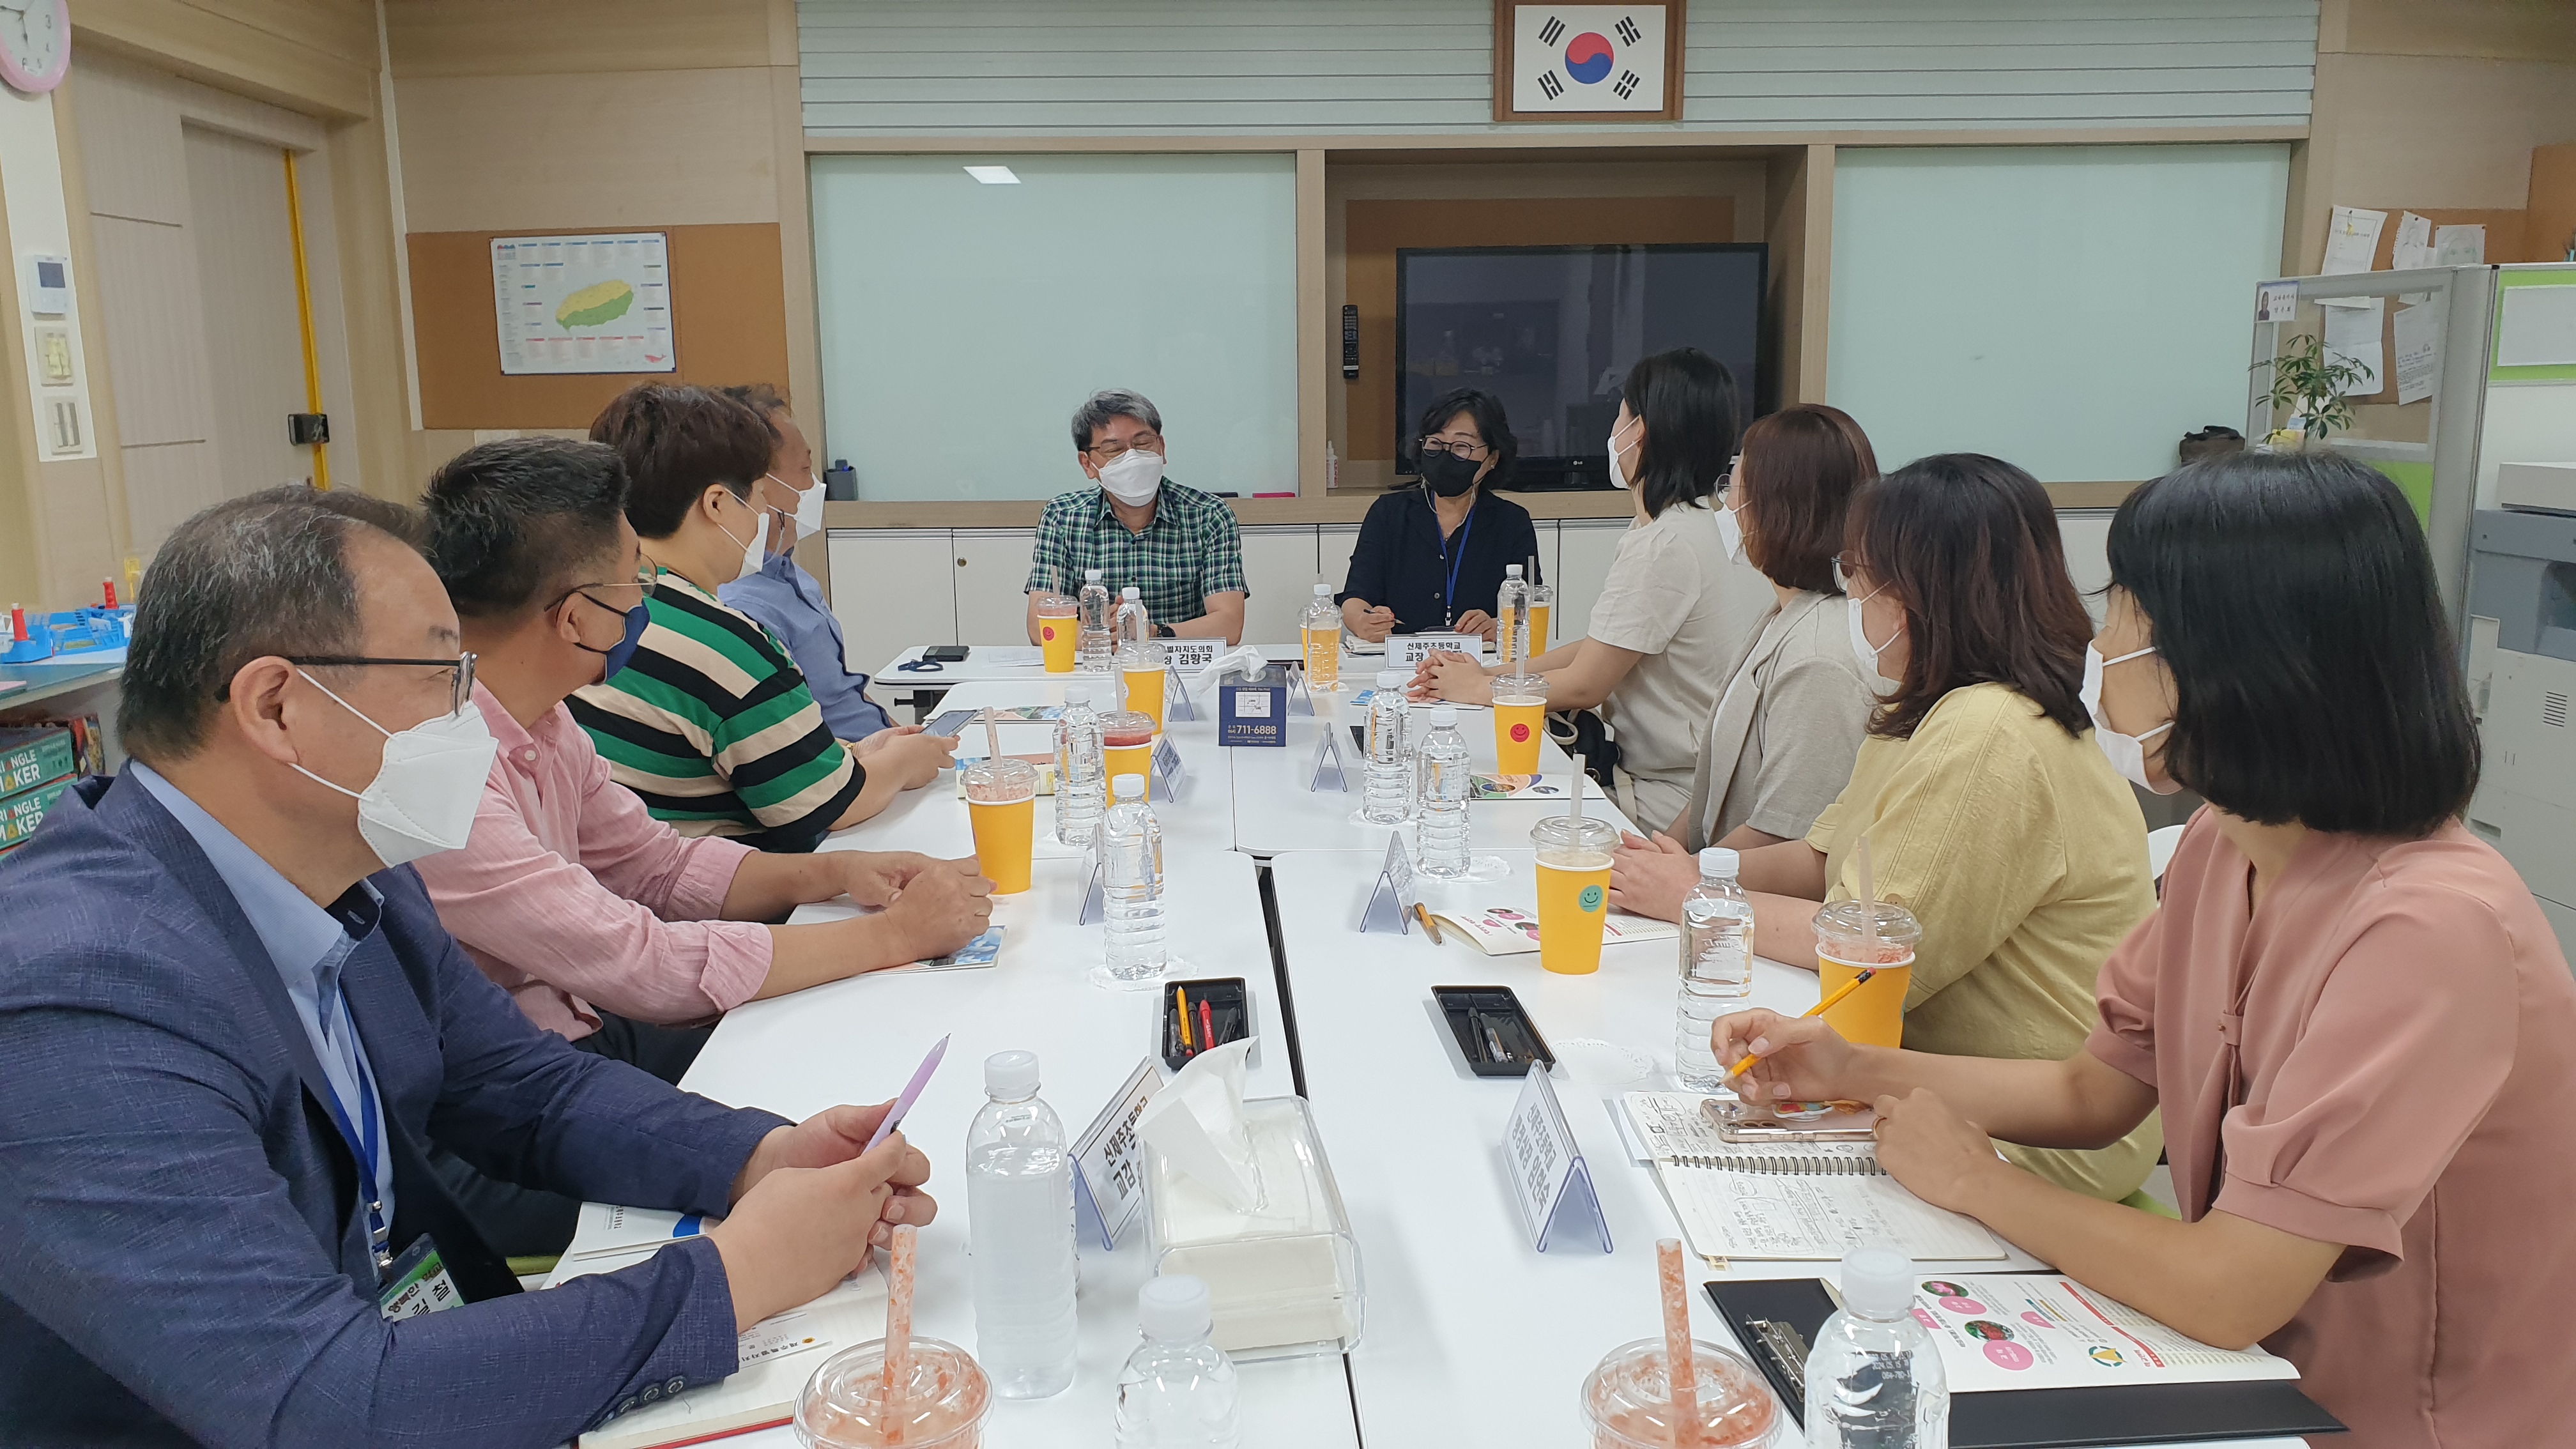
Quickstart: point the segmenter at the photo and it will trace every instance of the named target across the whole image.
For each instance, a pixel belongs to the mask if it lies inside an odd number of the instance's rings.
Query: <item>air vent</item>
[[[2554,691],[2544,692],[2541,714],[2542,723],[2554,728],[2563,728],[2568,725],[2570,714],[2570,695]]]

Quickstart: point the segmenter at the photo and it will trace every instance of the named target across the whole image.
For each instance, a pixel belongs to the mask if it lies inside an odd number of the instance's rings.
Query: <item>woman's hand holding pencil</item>
[[[1805,1016],[1791,1017],[1762,1008],[1721,1017],[1712,1026],[1712,1049],[1718,1060],[1732,1062],[1733,1085],[1740,1098],[1754,1102],[1853,1100],[1870,1101],[1874,1095],[1861,1080],[1860,1050],[1845,1040],[1818,1013],[1834,1003],[1830,996]],[[1865,970],[1842,990],[1847,991],[1871,977]]]

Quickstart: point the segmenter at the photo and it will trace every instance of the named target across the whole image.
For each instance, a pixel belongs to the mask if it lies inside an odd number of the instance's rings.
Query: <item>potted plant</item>
[[[2322,443],[2331,429],[2351,427],[2355,414],[2347,394],[2352,388],[2375,381],[2371,371],[2357,362],[2327,351],[2320,336],[2310,335],[2293,339],[2272,359],[2252,365],[2272,369],[2272,386],[2263,399],[2275,409],[2288,409],[2295,426],[2276,430],[2271,439],[2276,446],[2302,447]]]

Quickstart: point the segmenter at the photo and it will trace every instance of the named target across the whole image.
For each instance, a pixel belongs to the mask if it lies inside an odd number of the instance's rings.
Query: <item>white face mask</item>
[[[1133,506],[1139,506],[1151,500],[1160,488],[1165,460],[1161,455],[1138,449],[1132,449],[1098,468],[1099,482],[1117,501]]]
[[[2078,693],[2093,723],[2097,745],[2117,771],[2127,780],[2142,789],[2165,796],[2179,792],[2179,783],[2169,782],[2161,788],[2150,782],[2144,763],[2144,741],[2173,728],[2170,720],[2138,736],[2123,734],[2111,728],[2101,706],[2101,691],[2106,667],[2155,653],[2151,646],[2106,661],[2092,644],[2087,645],[2083,679]]]
[[[748,541],[737,540],[722,522],[716,525],[729,541],[743,542],[744,552],[735,578],[749,577],[760,572],[766,562],[765,540],[768,511],[738,498],[752,513],[752,526]]]
[[[1867,637],[1862,606],[1865,601],[1885,589],[1883,585],[1870,594],[1849,600],[1846,612],[1849,643],[1855,658],[1862,662],[1878,685],[1893,690],[1902,682],[1889,679],[1876,668],[1878,659],[1902,634],[1902,626],[1883,643],[1873,645]]]
[[[826,491],[820,479],[809,474],[809,486],[799,494],[795,517],[795,524],[800,539],[809,538],[821,532],[824,526],[824,507],[826,500]]]
[[[391,733],[305,673],[306,680],[386,737],[380,768],[364,791],[351,791],[298,765],[291,767],[326,787],[358,800],[360,835],[388,869],[434,853],[461,848],[467,843],[486,778],[497,753],[497,742],[486,728],[478,706],[470,701],[460,713]]]
[[[1722,501],[1717,508],[1718,525],[1727,555],[1731,562],[1742,563],[1747,561],[1745,535],[1735,506]],[[1727,492],[1732,495],[1734,490],[1731,486]]]
[[[1614,486],[1624,491],[1632,486],[1632,482],[1626,474],[1620,458],[1621,448],[1620,438],[1624,432],[1641,425],[1641,420],[1632,418],[1627,427],[1615,427],[1607,442],[1609,457],[1609,476]]]

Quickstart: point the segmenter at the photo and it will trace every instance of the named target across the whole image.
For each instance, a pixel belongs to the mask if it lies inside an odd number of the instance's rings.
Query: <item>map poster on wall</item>
[[[676,371],[666,238],[664,233],[496,237],[491,242],[501,370],[505,375],[654,373]]]

